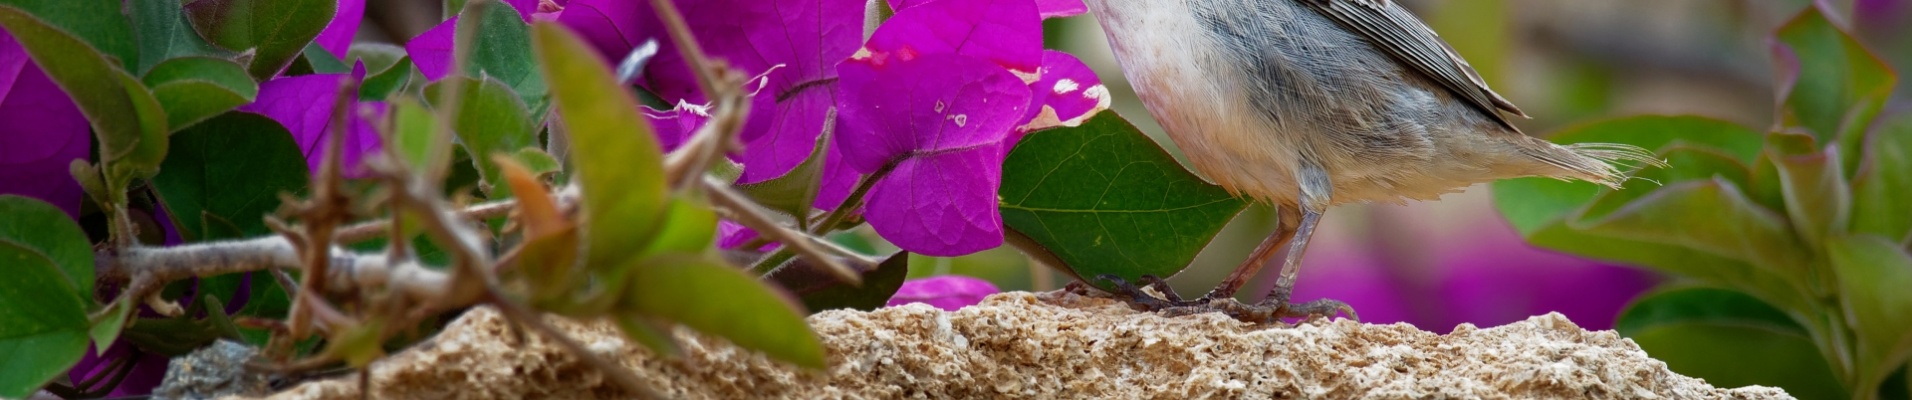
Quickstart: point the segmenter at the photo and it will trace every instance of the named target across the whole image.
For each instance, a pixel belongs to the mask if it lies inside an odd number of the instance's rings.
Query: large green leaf
[[[908,276],[910,252],[898,252],[871,268],[860,270],[862,286],[846,284],[841,279],[803,258],[798,258],[765,278],[777,284],[798,297],[809,312],[813,313],[835,309],[850,309],[868,311],[883,307],[898,290]]]
[[[336,11],[336,0],[196,0],[183,7],[188,20],[199,34],[213,44],[229,50],[252,53],[252,60],[247,69],[254,80],[263,81],[276,75],[302,53],[332,19]]]
[[[1583,257],[1648,268],[1693,279],[1711,285],[1739,288],[1748,291],[1767,302],[1788,310],[1807,310],[1811,297],[1805,283],[1768,269],[1757,267],[1747,262],[1656,240],[1587,234],[1568,227],[1563,223],[1554,223],[1527,235],[1527,240],[1534,245]]]
[[[1161,148],[1114,112],[1104,112],[1078,127],[1062,128],[1028,134],[1011,152],[1004,164],[999,206],[1006,226],[1037,244],[1047,253],[1081,278],[1107,274],[1133,280],[1143,275],[1169,276],[1184,269],[1229,220],[1246,207],[1246,202],[1186,171]]]
[[[632,260],[643,265],[629,266],[633,286],[626,292],[622,309],[639,315],[653,317],[681,324],[704,333],[725,338],[741,347],[762,352],[771,357],[804,367],[818,369],[825,367],[824,350],[819,339],[809,328],[796,304],[787,295],[734,267],[702,259],[669,257]]]
[[[1827,247],[1837,277],[1841,304],[1846,313],[1843,317],[1847,325],[1852,327],[1857,336],[1856,350],[1859,382],[1857,387],[1874,388],[1885,379],[1885,375],[1894,371],[1912,357],[1912,289],[1912,257],[1899,244],[1874,235],[1857,235],[1832,238]]]
[[[1904,243],[1912,234],[1912,113],[1904,113],[1893,117],[1874,130],[1865,149],[1862,166],[1852,183],[1853,196],[1853,212],[1852,231],[1876,234]]]
[[[1764,133],[1725,121],[1696,117],[1647,116],[1600,121],[1569,127],[1550,137],[1552,141],[1563,144],[1597,142],[1630,144],[1658,152],[1676,144],[1706,149],[1730,156],[1745,165],[1751,165],[1762,151]],[[1524,235],[1530,235],[1578,209],[1606,189],[1598,185],[1585,182],[1569,182],[1546,178],[1525,178],[1500,181],[1493,184],[1494,199],[1501,214]]]
[[[1807,330],[1783,311],[1752,296],[1734,290],[1701,286],[1674,286],[1659,288],[1636,299],[1624,309],[1614,324],[1614,330],[1623,335],[1630,336],[1660,325],[1683,323],[1701,323],[1740,326],[1802,336],[1810,335]]]
[[[168,60],[153,67],[143,79],[143,83],[152,89],[155,98],[166,112],[171,131],[177,131],[253,101],[257,94],[258,86],[238,64],[222,59],[206,57],[182,57]]]
[[[182,237],[190,241],[210,240],[221,236],[209,233],[205,222],[208,215],[232,223],[242,235],[257,235],[269,233],[262,219],[278,207],[280,192],[295,193],[304,191],[308,178],[308,169],[299,149],[285,128],[271,119],[251,113],[231,112],[172,135],[172,151],[153,183]]]
[[[1635,173],[1636,181],[1650,184],[1633,184],[1620,189],[1600,192],[1581,212],[1588,215],[1602,215],[1629,205],[1634,201],[1653,193],[1666,184],[1693,181],[1709,181],[1715,179],[1722,179],[1742,188],[1751,182],[1751,174],[1745,166],[1731,156],[1709,148],[1683,144],[1672,144],[1658,153],[1667,163],[1668,167],[1644,169]]]
[[[426,87],[427,98],[434,107],[443,107],[448,100],[442,92],[449,87],[459,88],[458,109],[453,120],[454,131],[471,158],[484,183],[479,187],[493,198],[508,198],[509,189],[490,155],[498,153],[511,154],[521,149],[539,147],[537,128],[526,107],[510,88],[497,80],[489,78],[478,79],[464,76],[452,76]]]
[[[1712,385],[1727,387],[1754,385],[1777,386],[1800,398],[1841,398],[1845,393],[1820,353],[1804,330],[1778,310],[1749,296],[1728,290],[1709,288],[1681,288],[1659,291],[1643,296],[1623,312],[1614,326],[1621,334],[1634,340],[1642,349],[1677,373],[1705,379]]]
[[[28,15],[86,44],[88,49],[113,60],[112,64],[118,66],[139,65],[139,51],[136,47],[133,31],[125,16],[121,14],[122,2],[113,0],[0,0],[0,8],[10,8]],[[17,37],[23,34],[8,25],[8,30]],[[52,69],[42,64],[42,68],[52,73]]]
[[[81,37],[71,35],[9,2],[0,6],[0,25],[16,38],[38,64],[74,101],[88,119],[96,135],[100,160],[110,165],[120,164],[125,166],[109,167],[109,175],[113,169],[140,171],[156,167],[164,154],[166,126],[163,115],[150,118],[146,103],[156,103],[149,92],[96,47]],[[91,15],[101,19],[98,24],[109,25],[119,15],[115,6],[109,15]],[[59,16],[88,9],[84,7],[55,8],[62,11]],[[40,4],[44,1],[22,1],[28,4]],[[86,0],[79,4],[92,4],[98,1]],[[108,182],[116,186],[125,182]],[[129,180],[115,176],[120,181]]]
[[[77,363],[87,349],[90,325],[86,318],[87,300],[75,289],[72,281],[44,254],[11,241],[0,240],[0,268],[8,276],[0,281],[0,372],[0,397],[24,398]]]
[[[643,248],[631,244],[648,242],[655,233],[655,224],[667,207],[668,196],[664,179],[661,149],[648,123],[636,112],[637,104],[630,93],[617,84],[606,62],[594,50],[565,28],[552,23],[539,23],[533,27],[539,64],[543,66],[545,76],[552,84],[552,96],[572,144],[570,159],[575,169],[573,175],[581,184],[583,221],[586,237],[586,265],[590,268],[610,268],[623,264]]]
[[[1569,227],[1589,234],[1658,242],[1682,246],[1719,256],[1739,260],[1802,282],[1809,278],[1806,268],[1811,256],[1791,230],[1785,218],[1750,201],[1729,180],[1715,179],[1671,184],[1633,202],[1626,207],[1606,212],[1585,212],[1572,216],[1567,222]]]
[[[542,116],[548,106],[546,77],[540,75],[534,58],[531,34],[519,13],[511,7],[495,1],[482,1],[467,4],[457,26],[457,38],[472,38],[468,59],[464,64],[464,74],[474,77],[491,77],[504,83],[514,90],[534,116]]]
[[[144,75],[155,66],[164,61],[179,57],[203,56],[225,58],[230,58],[232,53],[211,45],[190,27],[181,9],[180,0],[141,0],[126,4],[140,55],[137,66],[132,71],[139,75]]]
[[[0,241],[11,242],[44,255],[51,261],[68,280],[69,286],[84,299],[92,299],[94,280],[94,263],[91,243],[78,224],[57,207],[39,200],[13,195],[0,195],[0,222]]]
[[[1889,67],[1851,36],[1840,30],[1818,7],[1810,7],[1777,31],[1774,51],[1780,73],[1781,103],[1778,107],[1783,124],[1807,128],[1823,143],[1837,143],[1842,154],[1859,154],[1865,132],[1883,108],[1896,82],[1896,77]],[[1850,173],[1856,168],[1857,159],[1852,159],[1841,170]]]

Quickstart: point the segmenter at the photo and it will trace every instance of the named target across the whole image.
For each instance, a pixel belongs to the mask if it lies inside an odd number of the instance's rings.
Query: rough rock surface
[[[1321,398],[1580,398],[1771,399],[1791,397],[1776,387],[1714,388],[1702,380],[1674,374],[1631,342],[1609,331],[1587,332],[1556,313],[1486,330],[1464,325],[1443,336],[1404,324],[1368,325],[1346,320],[1306,322],[1295,326],[1254,326],[1213,314],[1169,318],[1131,310],[1111,300],[1063,293],[1004,293],[954,313],[916,305],[865,312],[830,311],[809,318],[829,349],[829,371],[801,372],[715,339],[679,330],[686,356],[679,360],[658,360],[643,348],[620,338],[610,324],[557,323],[600,354],[619,358],[660,391],[684,398]],[[534,337],[529,343],[516,343],[500,313],[483,308],[470,311],[432,341],[374,364],[373,398],[624,398],[630,396],[557,347]],[[359,390],[354,378],[307,383],[273,396],[288,399],[357,399]]]

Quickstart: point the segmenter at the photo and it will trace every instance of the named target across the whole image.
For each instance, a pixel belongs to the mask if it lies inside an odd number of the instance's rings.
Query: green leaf
[[[700,332],[725,338],[741,347],[762,352],[769,357],[812,369],[825,367],[824,350],[818,337],[812,332],[794,303],[788,296],[738,269],[721,263],[693,258],[666,257],[635,260],[636,265],[625,267],[631,274],[631,289],[626,290],[622,309],[638,315],[653,317],[685,325]]]
[[[402,91],[413,82],[413,78],[417,70],[410,58],[406,57],[385,71],[368,75],[361,85],[359,94],[361,101],[382,101]]]
[[[284,127],[271,119],[256,114],[235,112],[225,114],[173,135],[173,155],[164,162],[161,173],[154,177],[153,184],[183,238],[189,241],[204,241],[218,238],[209,234],[201,215],[218,217],[237,226],[241,234],[249,236],[270,233],[262,221],[280,205],[278,194],[303,192],[308,182],[308,168],[298,147]]]
[[[509,190],[490,155],[496,153],[513,153],[526,148],[534,148],[539,145],[535,124],[525,106],[509,87],[494,79],[477,79],[461,76],[451,76],[426,87],[427,100],[435,107],[443,106],[448,101],[442,92],[452,85],[459,89],[458,110],[453,118],[453,130],[469,154],[484,183],[479,187],[493,198],[508,198]]]
[[[1883,108],[1896,83],[1896,77],[1888,66],[1852,37],[1833,24],[1818,7],[1810,7],[1778,30],[1773,50],[1778,64],[1782,103],[1778,106],[1782,124],[1807,128],[1823,143],[1837,143],[1842,154],[1859,154],[1865,132]],[[1840,170],[1849,173],[1856,168],[1857,160],[1851,160]]]
[[[409,57],[407,51],[402,47],[395,45],[383,43],[365,43],[352,45],[343,59],[344,65],[352,65],[363,62],[368,74],[384,72],[389,70]]]
[[[86,318],[86,303],[91,301],[76,291],[71,280],[44,254],[11,241],[0,241],[0,266],[8,276],[0,281],[0,372],[0,397],[24,398],[67,370],[80,360],[88,345],[90,325]]]
[[[494,1],[481,1],[467,4],[456,28],[456,38],[473,38],[468,58],[464,64],[464,74],[473,77],[490,77],[506,84],[520,97],[532,116],[543,115],[548,106],[546,77],[540,75],[534,58],[531,33],[520,14],[510,6]]]
[[[164,148],[165,121],[144,121],[143,102],[153,101],[149,93],[118,66],[116,61],[101,53],[97,47],[15,7],[19,3],[41,4],[46,2],[20,0],[0,7],[0,24],[19,41],[40,67],[67,93],[86,116],[96,135],[100,160],[109,165],[138,152],[142,161],[154,155],[155,144],[148,143],[142,148],[142,139],[158,137],[157,154],[163,158]],[[80,12],[100,2],[92,0],[75,2],[86,7],[58,8],[64,12]],[[99,25],[111,25],[110,20],[118,17],[117,6],[113,6],[111,16],[96,15]],[[157,167],[159,159],[153,158],[150,165]],[[129,80],[134,87],[127,87]]]
[[[1751,202],[1729,181],[1717,178],[1705,181],[1691,181],[1668,185],[1622,208],[1603,213],[1590,211],[1576,214],[1566,223],[1569,227],[1589,234],[1671,244],[1741,261],[1801,282],[1809,278],[1806,270],[1810,257],[1783,217]]]
[[[1758,157],[1764,144],[1762,132],[1724,121],[1695,117],[1645,116],[1592,122],[1567,128],[1550,137],[1551,141],[1563,144],[1594,142],[1630,144],[1658,152],[1675,144],[1712,150],[1731,157],[1746,165],[1751,165]],[[1585,182],[1569,182],[1546,178],[1524,178],[1500,181],[1493,184],[1494,201],[1502,214],[1522,235],[1530,235],[1578,209],[1606,189],[1598,185]]]
[[[185,6],[184,11],[194,29],[211,43],[226,49],[243,52],[250,51],[253,57],[247,71],[257,81],[264,81],[276,75],[302,53],[332,19],[336,11],[336,0],[197,0]]]
[[[1743,188],[1748,197],[1757,203],[1767,208],[1783,214],[1791,213],[1785,199],[1784,186],[1777,162],[1772,152],[1762,152],[1751,168],[1752,176],[1751,182]],[[1780,133],[1773,133],[1772,135],[1787,135]]]
[[[1787,143],[1787,135],[1773,134],[1767,152],[1778,172],[1781,194],[1787,205],[1787,214],[1795,231],[1803,238],[1816,247],[1821,246],[1828,237],[1845,233],[1850,227],[1852,195],[1846,176],[1842,171],[1840,150],[1836,147],[1827,147],[1822,150],[1809,147],[1802,149]]]
[[[94,321],[89,329],[89,335],[96,355],[101,355],[116,342],[135,306],[133,301],[117,301],[108,306],[112,308],[101,314],[102,318],[98,321]]]
[[[1912,256],[1897,243],[1875,235],[1837,236],[1827,246],[1838,283],[1841,305],[1845,312],[1845,324],[1852,327],[1856,337],[1858,388],[1876,388],[1885,376],[1912,358],[1912,289]]]
[[[670,333],[670,326],[660,323],[651,318],[635,315],[619,315],[614,317],[614,321],[626,336],[644,345],[664,358],[675,358],[681,356],[682,350]]]
[[[809,218],[813,203],[820,189],[824,159],[827,155],[831,135],[828,128],[834,125],[834,114],[824,122],[825,132],[818,137],[809,156],[804,161],[782,176],[751,184],[738,185],[738,188],[760,204],[793,217],[798,223],[800,229],[809,229]]]
[[[176,132],[197,123],[253,101],[257,94],[258,87],[238,64],[226,60],[206,57],[182,57],[168,60],[155,66],[142,80],[145,85],[152,88],[154,97],[166,111],[170,131]]]
[[[538,23],[533,29],[539,64],[552,85],[551,93],[572,144],[570,158],[575,169],[573,176],[581,185],[587,268],[611,267],[624,264],[642,249],[629,244],[648,242],[655,233],[654,223],[667,208],[668,196],[664,180],[661,149],[651,128],[636,111],[637,105],[630,93],[617,84],[606,62],[591,48],[565,28],[551,23]]]
[[[112,66],[139,65],[139,51],[134,41],[133,31],[125,16],[121,14],[122,3],[114,0],[0,0],[0,8],[9,8],[13,12],[23,13],[84,43],[86,48],[113,60]],[[16,37],[25,35],[10,25],[7,29]],[[42,62],[42,69],[52,73],[54,68],[49,68]],[[3,15],[9,11],[0,11]]]
[[[390,102],[393,128],[386,143],[390,143],[388,150],[396,153],[410,168],[419,169],[442,170],[442,165],[449,162],[450,155],[448,150],[433,158],[434,144],[449,149],[449,144],[442,144],[432,140],[437,134],[437,120],[435,115],[416,99],[408,97],[400,97]]]
[[[1852,231],[1877,234],[1895,241],[1904,242],[1912,238],[1912,112],[1895,116],[1873,131],[1865,148],[1862,164],[1852,183],[1853,197],[1853,215],[1861,217],[1853,219]]]
[[[518,150],[510,155],[513,160],[519,163],[532,173],[540,176],[557,173],[562,170],[561,162],[549,154],[535,147],[529,147]]]
[[[765,278],[797,296],[812,314],[833,309],[850,309],[868,311],[883,307],[908,277],[910,253],[898,252],[869,270],[861,271],[862,283],[860,287],[843,283],[834,275],[812,265],[805,258],[799,258]]]
[[[1620,189],[1601,192],[1582,212],[1589,215],[1604,215],[1625,206],[1660,189],[1661,185],[1692,181],[1709,181],[1715,179],[1723,179],[1741,188],[1750,183],[1751,175],[1746,166],[1730,156],[1709,148],[1680,144],[1674,144],[1667,147],[1658,155],[1669,164],[1664,168],[1650,168],[1637,171],[1634,176],[1639,181],[1653,184],[1633,184]]]
[[[174,357],[184,355],[207,345],[221,337],[224,333],[222,328],[209,320],[192,318],[190,313],[178,317],[164,318],[141,318],[133,323],[122,333],[123,338],[143,350],[152,352],[167,357]]]
[[[1104,112],[1078,127],[1053,129],[1029,134],[1010,152],[1004,165],[999,205],[1005,225],[1044,249],[1024,249],[1026,253],[1046,251],[1080,278],[1109,274],[1133,281],[1143,275],[1169,276],[1183,269],[1229,220],[1246,207],[1246,202],[1186,171],[1160,147],[1115,113]]]
[[[122,71],[115,71],[113,77],[118,79],[124,95],[130,102],[132,115],[139,125],[136,133],[140,135],[137,145],[123,156],[106,163],[106,174],[111,189],[122,190],[130,185],[131,180],[152,176],[166,157],[168,150],[168,128],[165,111],[156,98],[136,79]]]
[[[268,272],[246,274],[251,282],[251,294],[242,308],[235,315],[272,319],[283,319],[290,311],[290,297],[285,287],[281,286]],[[240,328],[240,333],[247,343],[261,347],[269,343],[271,331],[264,329]]]
[[[315,42],[307,44],[298,57],[310,71],[301,71],[315,74],[339,74],[352,72],[353,67]]]
[[[1844,392],[1820,353],[1804,330],[1773,307],[1743,294],[1724,289],[1702,288],[1682,288],[1657,291],[1642,297],[1624,311],[1614,326],[1621,334],[1632,339],[1651,356],[1666,363],[1674,372],[1703,379],[1718,387],[1735,387],[1753,385],[1778,386],[1801,398],[1842,398]]]
[[[1810,335],[1807,330],[1783,311],[1752,296],[1729,289],[1699,286],[1676,286],[1659,288],[1636,299],[1624,309],[1614,324],[1614,330],[1627,337],[1663,324],[1696,323],[1740,326],[1802,336]]]
[[[66,279],[68,287],[84,299],[92,301],[95,276],[92,246],[87,236],[77,223],[57,207],[39,200],[15,195],[0,195],[0,222],[0,241],[5,241],[42,254],[52,262]]]
[[[127,3],[140,57],[137,67],[132,71],[142,76],[161,62],[176,58],[202,56],[229,59],[235,54],[213,46],[191,29],[181,9],[181,2],[177,0],[143,0]]]
[[[348,52],[346,65],[361,62],[365,63],[367,73],[360,87],[360,101],[383,101],[410,83],[412,73],[416,69],[403,48],[387,44],[376,43],[356,45]]]
[[[646,256],[673,253],[697,254],[710,249],[717,236],[717,216],[704,200],[675,196],[662,217],[652,241],[643,245],[643,251],[639,252],[639,256]]]

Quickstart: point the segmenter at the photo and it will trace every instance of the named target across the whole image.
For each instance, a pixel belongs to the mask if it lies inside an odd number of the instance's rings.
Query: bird
[[[1102,28],[1118,65],[1147,110],[1200,174],[1231,193],[1275,206],[1279,220],[1277,229],[1213,289],[1200,299],[1184,301],[1155,276],[1137,280],[1160,294],[1151,296],[1130,283],[1105,275],[1136,308],[1180,314],[1220,311],[1242,320],[1264,321],[1292,317],[1356,315],[1349,305],[1330,299],[1290,303],[1301,259],[1323,213],[1336,205],[1431,200],[1474,184],[1510,178],[1534,176],[1587,181],[1618,189],[1628,178],[1621,169],[1640,164],[1665,166],[1651,151],[1630,145],[1603,143],[1557,144],[1524,134],[1509,118],[1527,115],[1488,86],[1479,73],[1429,27],[1394,0],[1084,0]],[[1243,304],[1232,300],[1237,291],[1284,247],[1287,251],[1272,291],[1259,303]]]

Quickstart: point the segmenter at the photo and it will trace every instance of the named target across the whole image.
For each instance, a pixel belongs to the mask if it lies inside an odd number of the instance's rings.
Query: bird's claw
[[[1108,283],[1113,288],[1110,292],[1126,302],[1132,309],[1148,312],[1158,312],[1171,317],[1215,312],[1219,312],[1241,321],[1260,324],[1274,323],[1284,318],[1311,318],[1318,316],[1331,319],[1337,315],[1345,314],[1350,319],[1359,320],[1354,310],[1344,302],[1328,299],[1323,299],[1297,304],[1279,300],[1274,295],[1268,300],[1253,304],[1244,304],[1232,298],[1201,298],[1193,300],[1183,300],[1161,278],[1146,274],[1138,279],[1139,286],[1117,276],[1104,274],[1093,278],[1098,281]],[[1079,294],[1087,294],[1091,286],[1084,284],[1071,284],[1069,291]],[[1145,287],[1153,290],[1155,294],[1141,290]]]

